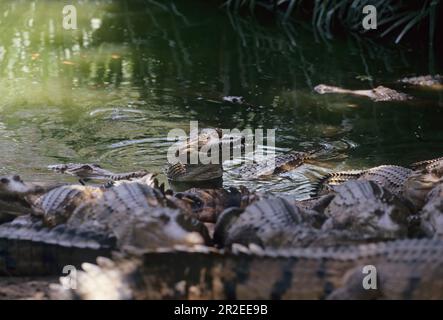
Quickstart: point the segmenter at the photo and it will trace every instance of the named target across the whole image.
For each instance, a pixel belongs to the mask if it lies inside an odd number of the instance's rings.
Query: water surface
[[[302,25],[278,26],[254,22],[251,18],[231,16],[211,3],[200,1],[73,1],[78,11],[78,30],[62,29],[62,3],[56,1],[2,0],[0,8],[0,174],[15,172],[30,180],[61,180],[45,169],[47,165],[62,162],[95,162],[115,171],[126,171],[143,168],[161,173],[166,161],[166,152],[171,143],[165,138],[172,128],[188,129],[189,121],[197,119],[202,127],[277,129],[276,143],[277,151],[304,150],[320,145],[340,151],[340,155],[313,165],[306,166],[277,178],[261,181],[240,181],[228,174],[233,164],[226,164],[225,185],[243,184],[263,190],[290,192],[302,197],[306,194],[306,179],[323,170],[357,168],[383,164],[402,164],[443,155],[443,128],[442,121],[443,93],[438,91],[403,88],[395,83],[396,79],[406,76],[442,72],[441,61],[430,60],[427,54],[409,44],[396,47],[377,44],[350,36],[326,42]],[[352,88],[368,88],[381,84],[394,87],[419,97],[411,102],[375,103],[364,98],[332,95],[317,95],[312,88],[320,82]],[[226,95],[244,96],[251,106],[228,105],[220,99]]]

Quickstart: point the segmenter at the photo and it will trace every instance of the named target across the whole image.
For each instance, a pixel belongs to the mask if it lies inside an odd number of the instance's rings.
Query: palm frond
[[[312,27],[323,37],[331,38],[335,26],[340,25],[353,31],[365,32],[361,26],[362,18],[362,10],[367,5],[374,5],[378,10],[378,26],[381,30],[380,37],[384,37],[388,35],[393,35],[396,43],[400,42],[408,32],[417,27],[425,21],[429,22],[429,42],[431,46],[434,40],[437,23],[441,10],[441,0],[352,0],[316,0],[312,1],[294,0],[226,0],[225,5],[228,9],[237,12],[243,7],[247,6],[249,11],[253,13],[258,6],[270,9],[278,8],[280,13],[278,16],[282,21],[286,23],[292,18],[296,17],[296,13],[303,9],[310,9]]]

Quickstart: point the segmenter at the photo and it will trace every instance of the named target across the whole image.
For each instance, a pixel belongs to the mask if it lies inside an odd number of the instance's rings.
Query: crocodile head
[[[150,173],[144,170],[124,173],[114,173],[108,170],[104,169],[98,164],[69,163],[67,164],[60,164],[52,165],[48,166],[48,169],[59,173],[71,175],[79,178],[82,183],[86,181],[91,179],[106,180],[116,181],[121,180],[130,180],[134,178],[140,178],[145,176]]]
[[[124,248],[128,247],[140,249],[147,249],[161,247],[170,247],[176,245],[184,245],[209,244],[209,235],[205,226],[199,221],[184,214],[179,210],[162,207],[152,208],[149,213],[143,212],[135,212],[129,223],[123,223],[121,226],[114,229],[119,243],[119,247]]]
[[[436,186],[442,182],[443,182],[443,161],[439,161],[438,163],[432,164],[432,167],[417,172],[411,175],[406,181],[403,188],[403,193],[404,197],[408,199],[414,206],[418,210],[424,206],[426,197],[429,192]]]
[[[0,176],[0,223],[10,221],[16,217],[20,215],[26,214],[31,212],[30,206],[26,200],[26,196],[32,194],[38,190],[38,188],[30,184],[23,182],[19,175],[13,175],[11,176]]]
[[[325,85],[326,84],[320,84],[315,87],[314,88],[315,91],[320,94],[330,93],[334,93],[337,92],[337,87]]]
[[[200,131],[198,135],[191,137],[180,143],[175,151],[175,158],[170,160],[165,172],[170,182],[184,182],[189,183],[195,182],[212,181],[217,182],[222,178],[223,170],[222,164],[224,160],[232,159],[236,151],[243,152],[246,139],[244,135],[235,133],[227,134],[220,129],[205,128]]]
[[[48,166],[48,169],[58,173],[68,174],[74,176],[82,178],[98,178],[108,176],[113,174],[104,169],[98,164],[91,164],[71,163],[66,164],[57,164]]]
[[[20,176],[16,175],[12,175],[10,176],[0,176],[0,197],[11,196],[24,196],[35,190],[35,186],[26,183],[22,180]]]

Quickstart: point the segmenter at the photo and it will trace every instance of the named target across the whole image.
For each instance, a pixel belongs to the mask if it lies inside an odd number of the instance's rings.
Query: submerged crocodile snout
[[[333,89],[333,87],[322,84],[315,86],[314,89],[315,91],[320,94],[331,93],[336,92]]]

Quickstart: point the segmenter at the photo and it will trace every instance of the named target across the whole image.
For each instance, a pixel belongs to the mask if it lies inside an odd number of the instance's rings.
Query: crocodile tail
[[[97,256],[109,256],[112,250],[115,246],[115,239],[100,233],[83,230],[79,230],[62,225],[53,228],[49,228],[43,225],[39,219],[28,216],[22,216],[9,223],[2,224],[0,227],[0,275],[61,275],[64,267],[70,265],[78,268],[83,262],[90,261],[94,261]]]
[[[163,248],[144,251],[134,251],[135,255],[114,256],[112,260],[99,258],[96,264],[83,264],[83,271],[77,273],[78,285],[75,290],[68,290],[72,298],[85,299],[290,299],[372,299],[381,297],[385,299],[443,299],[442,285],[443,241],[438,239],[414,239],[332,248],[295,248],[268,251],[255,245],[247,247],[235,244],[230,252],[202,246]],[[364,265],[376,266],[377,280],[380,284],[376,290],[365,290],[361,285],[365,275],[361,270]],[[420,279],[412,287],[411,280]]]

